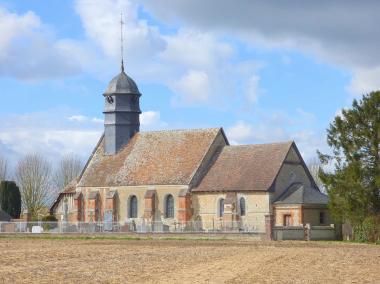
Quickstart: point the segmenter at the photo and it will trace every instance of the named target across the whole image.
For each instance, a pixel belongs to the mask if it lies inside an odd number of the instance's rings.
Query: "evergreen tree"
[[[2,181],[0,184],[0,206],[2,210],[8,213],[11,217],[16,219],[20,217],[21,209],[21,195],[19,189],[14,181]]]
[[[361,225],[364,220],[369,217],[378,215],[380,211],[380,194],[379,194],[380,182],[380,91],[376,91],[364,96],[360,101],[354,100],[351,109],[343,109],[341,115],[337,115],[327,130],[327,141],[332,150],[332,155],[319,154],[322,163],[326,164],[331,163],[334,165],[334,170],[329,172],[320,170],[320,176],[327,190],[330,199],[329,206],[333,214],[337,220],[344,222],[348,221],[355,226]]]

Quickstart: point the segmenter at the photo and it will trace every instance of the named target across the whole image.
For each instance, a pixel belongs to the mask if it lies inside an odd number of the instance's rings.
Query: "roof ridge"
[[[142,131],[141,131],[137,133],[144,134],[154,133],[171,132],[195,132],[208,131],[215,130],[217,131],[221,129],[223,127],[214,127],[212,128],[196,128],[178,129],[170,129],[166,130],[164,129],[160,130]]]
[[[291,144],[295,141],[289,140],[285,141],[283,141],[267,143],[263,143],[247,144],[230,145],[228,146],[230,147],[244,147],[257,146],[274,145],[284,145]]]

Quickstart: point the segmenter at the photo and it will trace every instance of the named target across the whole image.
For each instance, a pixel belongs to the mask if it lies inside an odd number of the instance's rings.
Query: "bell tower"
[[[105,99],[104,115],[105,115],[104,125],[105,129],[105,137],[104,152],[108,155],[114,155],[124,146],[128,143],[135,133],[139,132],[140,124],[139,117],[141,113],[139,101],[141,95],[134,80],[127,75],[124,70],[123,53],[123,44],[122,29],[123,21],[121,20],[121,73],[112,79],[103,95]]]

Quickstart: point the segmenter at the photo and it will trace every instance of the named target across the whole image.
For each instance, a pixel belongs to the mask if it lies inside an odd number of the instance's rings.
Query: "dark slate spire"
[[[123,28],[122,28],[124,23],[123,20],[123,16],[121,11],[120,18],[120,40],[121,46],[120,44],[121,50],[121,72],[124,72],[124,64],[123,60],[124,56],[123,45]]]
[[[105,106],[104,110],[105,118],[105,141],[104,150],[107,155],[115,155],[121,148],[127,144],[134,134],[138,132],[140,127],[139,116],[141,112],[139,104],[139,99],[141,95],[136,84],[133,79],[128,76],[124,71],[123,54],[121,57],[121,73],[112,79],[103,95],[105,98]],[[122,28],[123,22],[121,18],[121,55],[123,52],[123,45]]]

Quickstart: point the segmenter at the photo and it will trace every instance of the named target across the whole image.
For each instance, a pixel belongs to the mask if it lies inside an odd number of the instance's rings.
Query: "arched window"
[[[134,195],[130,197],[129,204],[129,218],[137,218],[138,206],[137,199],[138,198]]]
[[[245,216],[246,214],[246,208],[245,199],[242,197],[241,197],[239,202],[240,210],[240,216]]]
[[[172,195],[170,194],[166,196],[165,203],[165,218],[174,218],[174,199]]]
[[[224,200],[222,197],[219,201],[218,206],[219,207],[218,214],[219,217],[223,217],[224,213]]]

